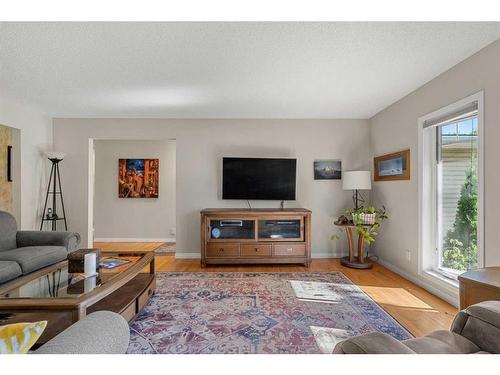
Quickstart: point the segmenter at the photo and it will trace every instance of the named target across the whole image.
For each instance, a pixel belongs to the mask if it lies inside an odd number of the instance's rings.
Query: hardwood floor
[[[312,264],[309,268],[293,265],[226,266],[208,266],[202,269],[199,260],[179,260],[172,256],[160,256],[156,255],[155,262],[157,271],[194,272],[328,272],[339,271],[343,273],[349,278],[415,336],[421,336],[439,329],[448,330],[458,309],[453,306],[379,264],[375,263],[373,268],[368,270],[357,270],[341,266],[338,259],[313,259]],[[103,250],[128,251],[138,250],[145,251],[153,251],[162,243],[95,243],[94,246]]]

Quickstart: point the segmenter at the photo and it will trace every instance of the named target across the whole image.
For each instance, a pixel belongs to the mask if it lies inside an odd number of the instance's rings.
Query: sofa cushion
[[[0,284],[4,283],[18,277],[22,275],[22,271],[20,267],[16,262],[12,261],[0,261]]]
[[[17,247],[42,246],[64,246],[69,253],[77,249],[80,242],[80,234],[73,232],[45,231],[30,231],[22,230],[17,232]]]
[[[17,262],[21,267],[23,274],[26,274],[61,261],[67,259],[67,252],[65,247],[59,246],[31,246],[29,247],[23,247],[11,250],[0,252],[0,260],[13,261]]]
[[[403,343],[415,352],[419,354],[467,354],[479,352],[480,348],[471,341],[456,333],[444,330],[438,330],[424,337],[422,337],[406,340]]]
[[[333,354],[343,354],[341,353],[350,354],[413,354],[415,353],[402,343],[391,336],[387,334],[379,332],[373,332],[348,339],[337,344],[334,349]]]
[[[0,211],[0,252],[6,250],[13,249],[17,247],[16,239],[17,229],[17,225],[14,217],[9,213],[4,211]]]
[[[490,324],[495,327],[500,328],[500,304],[496,301],[484,301],[477,304],[470,306],[466,309],[466,313],[471,316],[478,319]]]

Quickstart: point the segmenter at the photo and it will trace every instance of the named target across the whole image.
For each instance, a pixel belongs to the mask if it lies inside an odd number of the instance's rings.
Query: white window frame
[[[478,102],[478,139],[478,221],[477,226],[478,266],[484,268],[484,149],[484,91],[479,92],[419,118],[418,123],[418,179],[419,201],[419,222],[418,269],[419,275],[426,277],[430,276],[443,282],[446,276],[453,278],[454,274],[446,275],[446,271],[436,275],[433,265],[437,264],[437,241],[436,234],[437,218],[435,214],[436,200],[438,195],[436,189],[437,185],[435,180],[437,175],[436,170],[436,131],[430,131],[424,132],[424,125],[426,121],[445,116],[450,113],[455,112],[474,102]],[[458,288],[457,282],[450,280],[446,283]]]

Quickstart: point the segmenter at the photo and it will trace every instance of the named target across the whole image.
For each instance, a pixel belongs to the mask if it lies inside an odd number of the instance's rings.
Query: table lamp
[[[343,190],[353,190],[353,200],[356,210],[359,209],[359,202],[364,202],[362,198],[359,193],[359,190],[371,190],[371,171],[347,171],[342,173],[342,186]]]

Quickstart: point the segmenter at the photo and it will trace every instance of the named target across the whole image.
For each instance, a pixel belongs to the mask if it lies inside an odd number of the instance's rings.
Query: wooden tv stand
[[[303,208],[291,208],[287,209],[205,209],[201,211],[201,265],[220,264],[302,264],[309,266],[311,259],[311,211]]]

